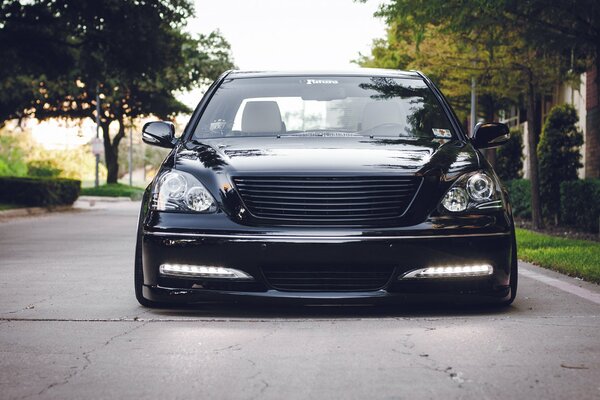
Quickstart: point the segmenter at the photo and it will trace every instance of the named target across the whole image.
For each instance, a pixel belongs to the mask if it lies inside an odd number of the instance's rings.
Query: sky
[[[370,0],[366,3],[358,3],[352,0],[195,0],[196,17],[188,23],[188,29],[193,32],[207,33],[218,28],[231,45],[234,61],[239,69],[262,70],[302,70],[345,69],[358,67],[350,62],[357,58],[360,52],[368,54],[373,39],[383,37],[385,33],[384,20],[372,17],[382,0]]]

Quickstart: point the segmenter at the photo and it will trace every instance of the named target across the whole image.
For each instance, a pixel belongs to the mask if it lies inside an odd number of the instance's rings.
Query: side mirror
[[[149,122],[144,125],[142,132],[142,138],[143,142],[160,147],[173,148],[175,144],[175,128],[173,124],[169,122],[159,121],[155,121],[153,122]]]
[[[474,146],[480,149],[497,147],[507,142],[511,136],[507,125],[500,123],[479,123],[475,126],[471,140]]]

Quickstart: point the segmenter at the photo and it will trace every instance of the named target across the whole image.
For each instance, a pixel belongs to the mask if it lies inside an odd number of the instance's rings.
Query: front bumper
[[[494,230],[488,229],[425,230],[375,232],[368,234],[364,232],[311,232],[292,230],[273,232],[231,232],[220,230],[203,231],[145,230],[142,236],[144,279],[143,297],[156,302],[183,303],[233,301],[246,302],[275,300],[279,302],[291,301],[305,303],[370,303],[406,301],[414,298],[423,301],[473,300],[478,302],[507,300],[510,295],[509,280],[513,241],[512,230],[505,226]],[[343,268],[348,265],[361,266],[385,265],[391,268],[391,275],[385,284],[373,290],[327,291],[311,291],[281,290],[273,286],[263,273],[263,269],[275,265],[285,265],[290,268],[306,265],[326,265],[330,268]],[[239,269],[253,276],[252,282],[181,278],[169,278],[159,275],[159,266],[164,263],[212,265]],[[408,271],[424,267],[454,265],[470,265],[476,263],[485,263],[494,266],[493,275],[481,277],[402,280],[397,279]]]

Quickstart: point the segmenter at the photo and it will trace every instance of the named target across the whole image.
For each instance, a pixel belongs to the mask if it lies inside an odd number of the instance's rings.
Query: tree
[[[18,141],[14,136],[5,134],[0,129],[0,176],[25,176],[27,173],[27,165],[25,161],[25,153],[23,149],[18,146]]]
[[[25,4],[12,0],[4,0],[0,10],[0,53],[10,61],[0,66],[0,116],[2,120],[32,116],[39,119],[56,118],[96,118],[96,108],[100,109],[99,118],[104,144],[108,183],[116,182],[118,177],[118,146],[125,135],[125,127],[131,119],[152,114],[165,119],[178,113],[191,111],[174,97],[175,92],[190,89],[218,76],[221,72],[233,66],[227,41],[218,32],[194,37],[183,31],[186,21],[194,12],[189,0],[135,0],[82,2],[75,0],[38,0]],[[43,50],[43,58],[31,54],[32,45]]]
[[[596,0],[564,0],[558,1],[536,0],[509,0],[507,1],[495,1],[495,9],[498,14],[511,19],[522,26],[527,36],[527,40],[537,47],[549,49],[563,54],[573,60],[572,68],[581,70],[582,64],[595,65],[598,72],[600,69],[600,3]],[[598,102],[600,105],[600,79],[596,78]]]
[[[580,161],[581,157],[579,149],[583,142],[583,135],[576,126],[578,119],[576,111],[572,105],[562,104],[551,109],[544,125],[537,151],[540,164],[540,192],[545,200],[543,209],[545,216],[554,220],[557,225],[560,211],[560,186],[561,182],[574,180],[578,179],[577,171],[582,165]]]
[[[542,97],[553,89],[554,85],[564,77],[569,68],[565,62],[563,47],[537,46],[520,20],[510,16],[505,9],[504,1],[456,0],[433,0],[426,2],[418,0],[395,0],[382,6],[377,15],[385,17],[391,30],[398,26],[411,32],[412,37],[420,39],[427,38],[427,32],[434,32],[434,36],[451,43],[450,47],[442,45],[437,47],[451,49],[458,43],[464,43],[463,48],[457,47],[458,52],[447,54],[441,59],[432,59],[436,65],[450,65],[458,59],[464,59],[463,65],[456,64],[456,69],[468,72],[477,79],[480,96],[488,119],[494,118],[495,111],[505,106],[507,102],[524,102],[528,118],[528,156],[531,186],[532,218],[534,227],[539,228],[542,223],[536,148],[541,126],[540,105]],[[469,82],[462,78],[462,93],[469,91]],[[450,68],[451,76],[460,77],[454,68]],[[373,56],[380,56],[380,48],[373,52]],[[444,91],[444,80],[450,80],[446,74],[441,84]],[[386,60],[404,58],[386,56]]]
[[[557,1],[535,0],[509,0],[505,2],[496,1],[496,5],[498,12],[522,26],[529,42],[534,46],[562,54],[567,59],[571,60],[571,69],[575,74],[580,73],[588,66],[595,65],[596,75],[595,81],[596,103],[595,109],[589,113],[587,123],[590,148],[593,149],[593,142],[600,143],[600,134],[598,112],[600,108],[600,2],[596,0],[565,0]],[[600,177],[600,166],[592,156],[589,167],[591,176]]]

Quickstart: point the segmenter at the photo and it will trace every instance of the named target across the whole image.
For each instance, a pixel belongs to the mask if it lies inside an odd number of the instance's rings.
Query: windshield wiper
[[[284,136],[289,137],[303,136],[322,137],[357,137],[362,136],[355,132],[329,129],[313,129],[315,130],[295,131],[289,131],[284,134],[278,135],[278,137]]]

